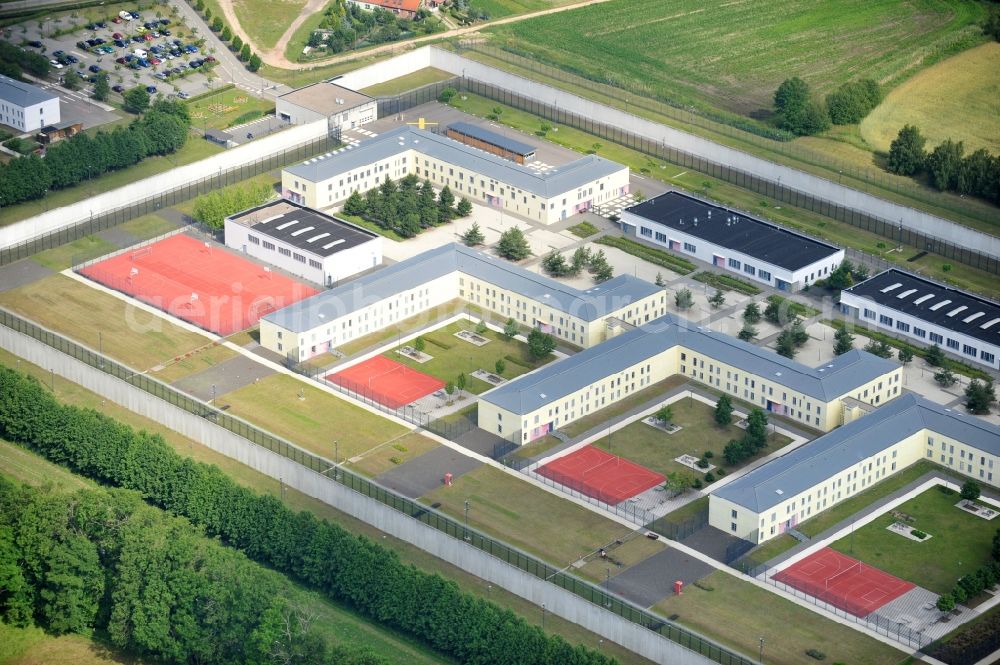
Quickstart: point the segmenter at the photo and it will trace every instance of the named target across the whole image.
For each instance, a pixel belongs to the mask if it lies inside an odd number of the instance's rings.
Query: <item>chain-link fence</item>
[[[585,90],[597,101],[606,103],[625,102],[624,110],[639,116],[662,116],[680,127],[691,126],[710,132],[709,139],[713,135],[725,137],[721,142],[749,152],[777,153],[788,161],[794,160],[813,171],[822,170],[825,177],[842,182],[846,179],[852,188],[882,197],[887,193],[894,193],[931,206],[985,222],[994,222],[996,213],[989,206],[955,196],[939,195],[908,179],[889,175],[875,166],[861,167],[856,163],[846,162],[797,142],[778,140],[727,123],[725,117],[715,121],[706,110],[655,98],[653,91],[624,83],[614,85],[586,78],[513,52],[509,49],[481,43],[468,42],[457,45],[457,51],[465,56],[481,54],[485,63],[509,70],[516,74],[527,73],[543,83],[555,82],[557,87],[571,92]]]
[[[869,612],[861,599],[856,598],[852,595],[855,589],[850,589],[847,593],[834,589],[826,588],[821,584],[797,579],[795,587],[775,578],[778,573],[765,563],[743,571],[749,576],[771,585],[797,598],[801,599],[837,616],[867,628],[915,650],[919,650],[934,641],[918,629],[911,628],[902,621],[900,616],[890,616],[878,610]],[[920,614],[920,608],[915,607],[910,614],[914,616]],[[921,598],[920,603],[926,602]]]
[[[450,536],[459,539],[545,582],[553,584],[611,612],[723,665],[752,665],[753,661],[704,637],[653,614],[593,583],[580,579],[533,556],[465,525],[460,521],[385,488],[362,476],[335,465],[331,461],[309,453],[276,436],[161,382],[5,310],[0,308],[0,325],[35,339],[57,351],[128,383],[152,396],[205,419],[253,443],[289,459],[353,490]]]
[[[84,237],[113,227],[146,214],[153,213],[197,196],[247,179],[330,150],[340,145],[339,130],[291,147],[279,153],[257,159],[229,169],[222,169],[210,175],[164,192],[92,217],[88,220],[11,246],[0,248],[0,265],[5,265],[47,249],[51,249]]]

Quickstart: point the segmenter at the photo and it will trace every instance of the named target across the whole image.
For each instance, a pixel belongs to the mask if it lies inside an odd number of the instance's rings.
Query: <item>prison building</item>
[[[453,243],[434,249],[366,275],[268,315],[261,320],[260,337],[261,345],[294,361],[299,362],[453,300],[459,299],[506,319],[512,318],[524,327],[539,328],[568,343],[583,347],[593,346],[627,328],[661,317],[666,311],[665,291],[632,275],[622,275],[582,291],[477,250]]]
[[[282,200],[278,200],[239,213],[225,219],[225,244],[230,247],[289,273],[321,285],[330,286],[382,264],[382,240],[381,236],[343,220]]]
[[[509,137],[482,126],[465,122],[459,122],[448,125],[446,132],[448,137],[465,144],[520,164],[532,161],[535,157],[535,148],[528,144]]]
[[[830,274],[844,260],[845,250],[796,232],[702,200],[692,196],[672,191],[625,209],[620,216],[623,230],[641,240],[711,264],[717,269],[731,272],[745,279],[788,291],[797,291]]]
[[[893,268],[842,291],[840,305],[842,312],[863,325],[878,330],[882,330],[924,346],[938,345],[943,350],[966,362],[982,365],[994,370],[1000,369],[1000,305],[981,297]]]
[[[276,98],[276,115],[280,120],[294,124],[305,124],[327,118],[330,130],[345,130],[358,128],[377,119],[377,103],[374,98],[327,81],[322,81],[295,90]]]
[[[60,123],[60,97],[52,92],[32,84],[16,80],[4,75],[0,75],[0,124],[9,126],[20,132],[32,132],[48,125],[54,125]]]
[[[312,208],[325,209],[340,205],[354,192],[363,193],[381,184],[386,177],[397,180],[411,174],[428,181],[438,189],[448,186],[457,198],[465,198],[523,218],[549,224],[582,212],[627,193],[629,186],[629,171],[627,167],[594,155],[588,155],[543,173],[441,135],[411,127],[400,127],[364,141],[356,147],[327,153],[282,170],[282,193],[285,198]]]
[[[981,419],[944,407],[912,394],[906,394],[868,414],[771,461],[713,492],[709,504],[709,524],[730,534],[757,543],[779,536],[800,523],[864,491],[872,485],[923,459],[937,464],[993,487],[1000,487],[1000,428]]]
[[[818,430],[829,431],[900,395],[902,370],[897,363],[855,349],[815,368],[808,366],[672,315],[668,315],[620,334],[599,345],[497,387],[478,398],[478,426],[523,445],[594,412],[607,407],[655,383],[678,374],[773,413]]]

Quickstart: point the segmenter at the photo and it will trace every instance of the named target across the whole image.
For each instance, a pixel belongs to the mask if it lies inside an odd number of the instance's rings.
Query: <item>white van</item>
[[[147,51],[142,49],[134,49],[133,54],[138,58],[147,58]]]
[[[119,18],[120,18],[127,21],[132,19],[132,15],[129,12],[125,11],[120,11],[119,14]]]

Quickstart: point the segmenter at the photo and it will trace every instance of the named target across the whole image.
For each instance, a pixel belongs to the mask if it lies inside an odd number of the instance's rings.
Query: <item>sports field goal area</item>
[[[536,473],[584,494],[609,504],[616,504],[652,488],[664,482],[664,476],[629,460],[612,454],[593,446],[586,446],[574,452],[559,458],[537,469]]]
[[[253,326],[263,316],[317,293],[316,289],[247,260],[225,249],[183,234],[177,234],[149,245],[129,250],[82,268],[80,274],[108,287],[126,294],[209,331],[224,336]]]

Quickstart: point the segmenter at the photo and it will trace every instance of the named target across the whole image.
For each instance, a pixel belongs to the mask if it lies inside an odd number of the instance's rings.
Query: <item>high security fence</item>
[[[340,144],[339,130],[291,147],[279,153],[258,159],[226,170],[222,170],[200,179],[99,215],[92,216],[89,220],[24,242],[0,248],[0,265],[5,265],[45,250],[50,249],[116,226],[130,220],[188,200],[198,195],[245,180],[252,177],[335,148]]]
[[[897,221],[886,220],[849,207],[843,206],[736,168],[720,164],[594,119],[582,116],[500,87],[469,78],[458,77],[419,88],[395,97],[379,99],[379,114],[395,114],[435,99],[445,87],[453,87],[538,116],[554,123],[576,128],[593,135],[622,145],[689,170],[694,170],[784,203],[799,207],[910,246],[996,274],[1000,274],[1000,259],[985,255],[972,248],[953,244],[904,227]]]
[[[311,454],[276,436],[171,387],[5,310],[0,309],[0,324],[17,332],[31,337],[55,350],[128,383],[159,399],[205,419],[238,435],[250,442],[270,450],[349,488],[452,537],[463,541],[541,580],[564,589],[629,621],[656,633],[722,665],[753,665],[753,661],[695,633],[642,609],[599,586],[575,577],[509,545],[468,527],[461,522],[383,487],[362,476],[333,464],[328,460]]]
[[[656,93],[646,86],[622,82],[613,84],[594,80],[516,53],[509,47],[498,47],[470,40],[456,46],[457,53],[519,75],[524,71],[528,77],[542,82],[556,81],[555,87],[577,94],[583,90],[608,100],[611,105],[625,101],[624,111],[644,110],[674,121],[679,127],[692,126],[726,137],[731,145],[749,144],[760,150],[778,154],[788,159],[823,170],[828,178],[842,181],[846,178],[852,188],[877,196],[892,192],[926,204],[985,222],[992,222],[996,213],[989,206],[958,197],[937,194],[907,178],[889,175],[878,168],[862,167],[855,163],[843,161],[801,143],[768,137],[769,128],[750,125],[742,127],[730,123],[742,123],[741,118],[723,115],[713,118],[711,111],[655,98]],[[475,58],[476,53],[486,58]],[[635,115],[645,115],[639,111]]]

